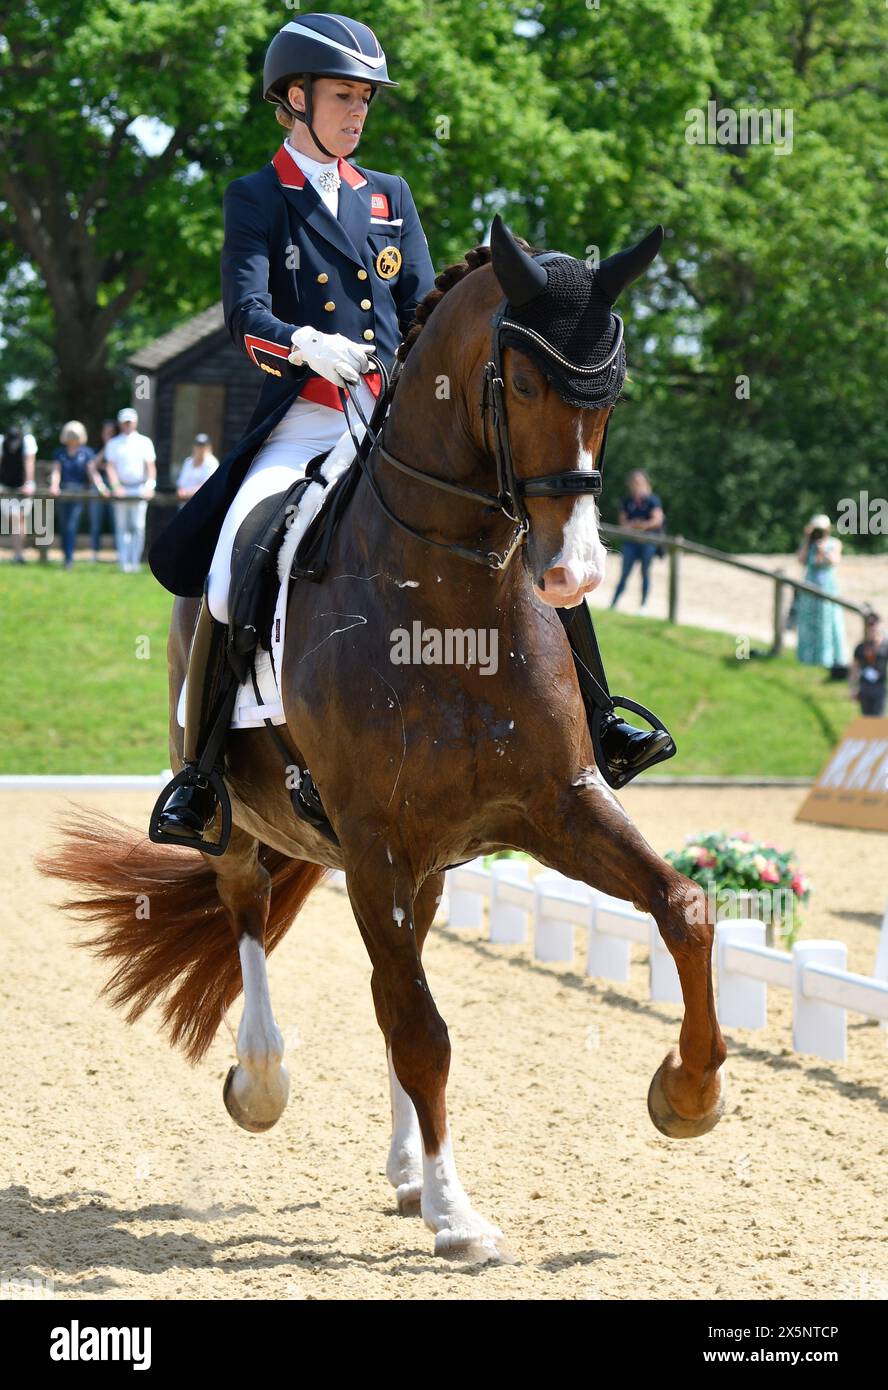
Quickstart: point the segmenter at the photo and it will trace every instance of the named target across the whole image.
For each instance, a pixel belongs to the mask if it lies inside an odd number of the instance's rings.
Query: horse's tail
[[[65,819],[57,827],[63,839],[57,849],[37,857],[38,869],[81,889],[60,906],[83,921],[99,924],[94,934],[76,943],[116,966],[102,991],[115,1006],[127,1008],[127,1022],[135,1021],[163,994],[163,1021],[171,1046],[180,1045],[191,1063],[197,1063],[211,1044],[226,1009],[232,1005],[242,988],[240,961],[231,922],[217,892],[215,871],[203,858],[186,850],[158,846],[118,819],[91,809],[78,820]],[[260,861],[272,877],[270,908],[265,933],[265,951],[269,954],[285,934],[313,888],[327,871],[324,867],[289,857],[261,844]]]

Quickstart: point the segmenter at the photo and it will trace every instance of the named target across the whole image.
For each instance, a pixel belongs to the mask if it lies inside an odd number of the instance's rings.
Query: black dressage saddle
[[[285,491],[266,498],[249,513],[237,532],[232,551],[229,603],[229,660],[242,681],[248,677],[250,663],[258,644],[270,651],[272,622],[278,594],[278,556],[305,493],[314,481],[326,485],[321,469],[327,454],[321,453],[311,460],[304,476]],[[319,581],[323,576],[330,544],[337,524],[354,490],[361,471],[356,460],[330,488],[300,542],[290,569],[291,577]]]
[[[240,684],[251,679],[258,703],[262,703],[255,671],[255,655],[260,645],[271,655],[273,622],[279,588],[278,556],[307,489],[316,482],[326,486],[322,467],[327,452],[315,456],[306,467],[306,474],[287,490],[268,497],[255,506],[238,529],[232,549],[227,658]],[[323,575],[332,536],[360,475],[358,459],[332,484],[299,543],[289,572],[291,577],[319,581]],[[299,767],[290,792],[294,812],[335,844],[339,842],[325,813],[309,769]],[[294,757],[268,717],[263,720],[289,767]]]

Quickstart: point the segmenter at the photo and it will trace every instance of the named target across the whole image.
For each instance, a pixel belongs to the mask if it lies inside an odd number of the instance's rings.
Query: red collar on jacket
[[[302,189],[307,181],[305,175],[294,159],[290,156],[282,144],[278,150],[272,161],[282,187]],[[368,181],[342,157],[338,161],[337,168],[341,179],[354,189],[364,186]]]

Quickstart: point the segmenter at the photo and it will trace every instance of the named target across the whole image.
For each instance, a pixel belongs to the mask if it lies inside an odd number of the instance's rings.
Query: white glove
[[[351,341],[341,334],[324,334],[309,325],[295,330],[292,336],[293,349],[288,360],[297,366],[306,364],[315,372],[339,387],[357,384],[361,375],[369,370],[368,350],[365,345]]]

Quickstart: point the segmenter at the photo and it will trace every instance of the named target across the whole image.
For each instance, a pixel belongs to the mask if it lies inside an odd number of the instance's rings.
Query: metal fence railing
[[[647,533],[652,543],[661,545],[667,550],[669,559],[668,620],[672,623],[678,623],[681,575],[681,557],[683,553],[693,554],[770,580],[774,585],[772,611],[773,631],[771,653],[778,654],[782,651],[785,626],[784,604],[787,589],[808,593],[858,615],[863,623],[872,609],[869,604],[860,604],[838,596],[824,594],[823,590],[803,580],[793,578],[781,569],[773,569],[731,556],[723,552],[678,536]],[[607,537],[638,541],[647,536],[637,530],[601,523],[600,530]]]
[[[787,589],[808,593],[858,615],[863,623],[872,609],[869,604],[859,604],[839,596],[826,595],[816,586],[788,575],[781,569],[773,570],[676,535],[657,534],[650,537],[651,543],[661,545],[667,550],[669,559],[668,621],[678,623],[682,554],[691,554],[768,579],[773,583],[773,634],[771,651],[776,654],[782,650],[785,626],[784,607]],[[61,502],[106,500],[116,503],[131,504],[146,500],[138,497],[109,497],[103,500],[100,493],[91,490],[73,491],[55,494],[42,486],[29,495],[32,500]],[[644,534],[632,529],[601,522],[600,531],[607,537],[638,542]],[[157,491],[148,502],[151,508],[178,507],[179,500],[174,490]],[[38,546],[41,560],[46,560],[51,538]]]
[[[45,506],[50,502],[54,504],[108,502],[114,504],[132,505],[147,501],[149,506],[146,534],[150,535],[153,530],[151,514],[152,509],[168,510],[179,506],[180,502],[174,490],[158,491],[149,499],[133,496],[104,496],[96,491],[83,489],[52,493],[48,487],[40,486],[30,493],[20,492],[1,497],[0,504],[25,501]],[[39,563],[48,563],[50,546],[59,543],[55,526],[43,524],[48,518],[36,518],[32,510],[25,527],[26,541],[37,550]],[[0,545],[12,546],[12,529],[4,525],[0,538]]]

